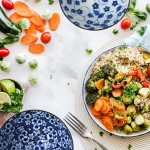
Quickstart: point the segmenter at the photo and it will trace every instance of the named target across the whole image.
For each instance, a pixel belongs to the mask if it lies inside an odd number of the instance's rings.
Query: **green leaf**
[[[146,30],[145,31],[145,27],[142,26],[139,30],[137,30],[138,33],[142,36],[143,36]]]
[[[99,132],[99,135],[102,136],[103,136],[104,132]]]
[[[132,146],[130,143],[128,146],[128,150],[131,150]]]
[[[136,0],[131,0],[128,10],[128,11],[132,11],[135,7],[136,5]]]
[[[113,34],[118,34],[119,30],[115,29],[113,30]]]
[[[92,52],[92,49],[86,49],[85,51],[89,54],[93,53]]]
[[[50,6],[51,5],[54,3],[54,0],[48,0]]]
[[[135,13],[135,17],[136,16],[142,20],[146,20],[147,18],[147,13],[139,10],[138,9],[134,9],[133,12],[134,15]]]

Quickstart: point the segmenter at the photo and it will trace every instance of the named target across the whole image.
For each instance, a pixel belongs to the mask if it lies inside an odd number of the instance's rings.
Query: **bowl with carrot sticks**
[[[150,130],[150,52],[147,50],[141,47],[122,45],[113,48],[103,53],[98,55],[88,66],[85,74],[83,79],[82,88],[82,97],[87,111],[90,116],[97,125],[103,129],[115,135],[125,137],[132,137],[142,135],[148,133]]]
[[[114,25],[120,21],[122,19],[126,12],[128,8],[130,0],[126,0],[122,1],[118,0],[115,1],[107,0],[94,1],[88,0],[64,0],[59,0],[61,8],[64,14],[70,22],[71,22],[78,27],[82,28],[83,29],[91,30],[93,31],[106,29]]]

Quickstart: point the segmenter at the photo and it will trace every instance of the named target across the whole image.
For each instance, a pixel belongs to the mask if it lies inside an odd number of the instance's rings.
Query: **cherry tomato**
[[[0,58],[2,58],[8,56],[10,52],[8,49],[4,48],[0,48]]]
[[[126,18],[127,19],[123,19],[121,22],[121,28],[124,29],[128,29],[131,25],[131,21],[130,20]]]
[[[49,43],[51,40],[51,36],[50,32],[45,32],[43,33],[42,33],[41,37],[41,41],[45,44]]]
[[[9,0],[2,0],[2,4],[5,9],[12,10],[14,8],[14,4]]]

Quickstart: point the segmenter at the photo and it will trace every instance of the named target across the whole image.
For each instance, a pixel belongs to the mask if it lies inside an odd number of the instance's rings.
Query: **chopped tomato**
[[[144,86],[145,87],[149,87],[150,83],[149,81],[145,79],[142,83]]]

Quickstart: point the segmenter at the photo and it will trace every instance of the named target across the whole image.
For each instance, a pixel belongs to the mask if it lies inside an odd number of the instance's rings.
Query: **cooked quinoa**
[[[102,55],[96,63],[93,68],[93,72],[97,72],[100,71],[100,67],[107,63],[108,64],[115,67],[116,68],[118,72],[122,72],[126,73],[128,72],[131,65],[144,65],[144,59],[142,53],[141,48],[139,48],[132,46],[120,46],[122,47],[118,47],[113,50],[106,53]]]

